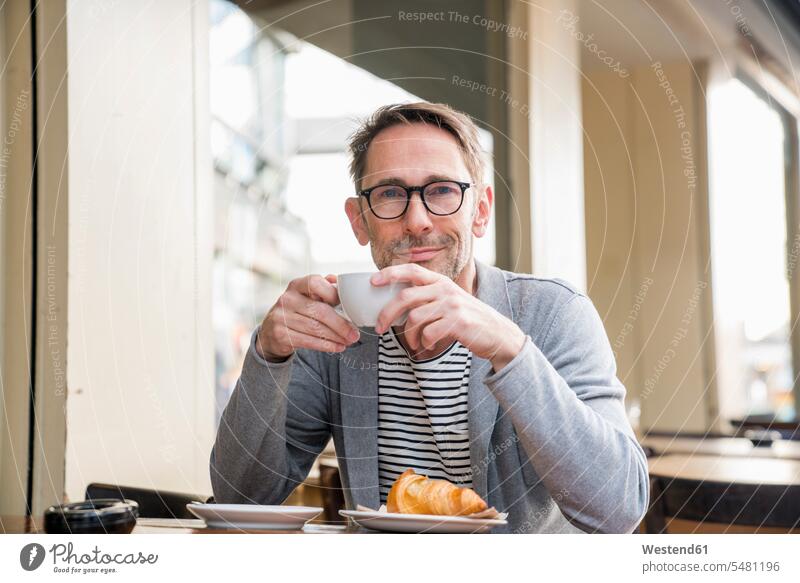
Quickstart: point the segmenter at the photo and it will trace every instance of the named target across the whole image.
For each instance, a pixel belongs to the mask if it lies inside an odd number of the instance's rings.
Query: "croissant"
[[[446,480],[429,478],[415,473],[410,467],[397,478],[388,494],[387,501],[387,511],[391,513],[416,514],[461,516],[483,511],[487,508],[487,503],[471,489],[456,486]]]

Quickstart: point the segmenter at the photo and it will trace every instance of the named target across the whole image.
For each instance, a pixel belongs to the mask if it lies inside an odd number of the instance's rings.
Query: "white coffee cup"
[[[375,286],[371,284],[370,279],[376,272],[360,272],[337,275],[337,286],[341,305],[337,307],[342,314],[358,327],[374,327],[381,311],[401,290],[412,285],[407,282],[394,282],[385,285]],[[405,321],[407,315],[403,314],[391,325],[402,325]]]

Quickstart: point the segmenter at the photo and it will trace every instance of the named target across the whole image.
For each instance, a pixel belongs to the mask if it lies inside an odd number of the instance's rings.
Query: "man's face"
[[[370,242],[373,259],[379,270],[390,265],[414,262],[455,280],[472,257],[473,235],[480,237],[485,233],[490,211],[492,194],[490,188],[480,189],[468,172],[456,139],[448,132],[432,125],[421,123],[412,123],[392,126],[380,132],[370,144],[361,189],[366,189],[386,181],[403,186],[422,185],[438,180],[450,180],[472,183],[465,193],[464,201],[458,212],[447,216],[433,215],[426,210],[417,192],[413,193],[406,213],[395,219],[382,219],[375,217],[369,209],[365,196],[347,199],[346,210],[355,234],[362,246]]]

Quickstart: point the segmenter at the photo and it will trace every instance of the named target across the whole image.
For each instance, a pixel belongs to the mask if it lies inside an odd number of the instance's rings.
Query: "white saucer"
[[[407,514],[370,511],[340,510],[339,515],[351,518],[360,526],[371,529],[388,532],[421,533],[441,533],[445,534],[466,533],[481,533],[490,531],[493,527],[508,524],[506,519],[486,519],[436,515]]]
[[[190,503],[185,506],[196,516],[204,520],[209,528],[237,529],[288,530],[297,530],[302,529],[306,522],[314,518],[322,512],[324,508],[316,507],[271,505],[229,504],[202,504]]]

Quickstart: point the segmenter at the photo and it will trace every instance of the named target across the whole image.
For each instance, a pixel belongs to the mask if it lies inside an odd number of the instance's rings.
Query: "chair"
[[[193,494],[164,491],[101,483],[92,483],[87,486],[85,496],[86,500],[106,498],[135,500],[139,505],[139,516],[143,518],[178,518],[185,519],[196,518],[186,508],[186,504],[208,502],[214,499],[207,496]]]
[[[339,509],[344,509],[346,505],[343,493],[340,475],[338,467],[320,462],[320,479],[319,484],[321,491],[324,511],[323,516],[325,521],[332,522],[340,522],[344,520],[338,513]]]
[[[797,421],[789,422],[775,420],[772,416],[762,415],[753,415],[740,419],[730,420],[738,435],[743,435],[748,430],[762,430],[775,431],[781,434],[781,437],[786,440],[796,440],[800,441],[800,425]]]

